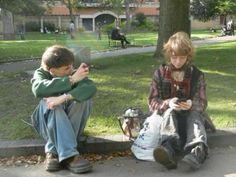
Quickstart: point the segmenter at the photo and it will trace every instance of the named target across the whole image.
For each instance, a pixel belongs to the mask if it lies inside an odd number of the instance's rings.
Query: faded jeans
[[[73,156],[79,154],[77,149],[79,140],[79,137],[82,133],[85,127],[88,118],[91,112],[91,100],[86,101],[78,103],[74,101],[70,101],[61,105],[57,106],[55,109],[51,110],[47,109],[47,105],[45,101],[41,100],[39,104],[34,111],[32,115],[32,122],[35,129],[42,138],[46,140],[45,151],[46,153],[51,152],[49,153],[57,154],[60,162],[63,160]]]
[[[160,144],[164,144],[167,142],[169,142],[175,150],[180,150],[183,148],[184,151],[187,152],[193,148],[195,146],[200,143],[202,143],[207,147],[208,147],[207,142],[207,137],[203,119],[200,112],[194,111],[182,112],[177,112],[169,108],[163,115],[163,121],[161,127],[161,140]]]

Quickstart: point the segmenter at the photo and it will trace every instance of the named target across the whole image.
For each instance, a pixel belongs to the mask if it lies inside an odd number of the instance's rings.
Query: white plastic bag
[[[160,126],[163,118],[159,115],[155,114],[157,113],[155,111],[151,116],[146,118],[145,122],[143,123],[143,127],[140,132],[138,136],[134,142],[131,148],[131,150],[137,159],[151,161],[155,161],[153,155],[153,150],[157,147],[160,136]]]

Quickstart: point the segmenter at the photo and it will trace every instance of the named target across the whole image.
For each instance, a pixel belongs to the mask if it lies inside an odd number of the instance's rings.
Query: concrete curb
[[[121,134],[117,135],[108,136],[86,137],[82,137],[80,141],[79,151],[82,153],[103,153],[115,151],[120,151],[130,149],[132,142],[127,139],[128,138]],[[39,139],[32,140],[27,140],[5,141],[0,141],[0,157],[20,156],[31,155],[35,154],[42,155],[44,154],[44,141]],[[217,147],[236,146],[236,128],[232,128],[230,129],[224,129],[218,130],[214,133],[208,133],[208,143],[210,148]]]

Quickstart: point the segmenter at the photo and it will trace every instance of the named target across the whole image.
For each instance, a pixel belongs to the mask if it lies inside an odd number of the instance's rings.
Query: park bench
[[[227,26],[222,26],[221,28],[221,32],[223,36],[228,35],[234,35],[234,27],[233,26],[229,28],[225,27]]]
[[[121,45],[121,40],[117,39],[112,39],[111,35],[111,31],[107,31],[108,41],[108,45],[109,47],[113,47],[118,48],[119,47],[120,49]],[[131,37],[127,37],[126,35],[127,40],[130,42],[129,46],[132,46],[130,45],[135,46],[136,45],[135,42],[135,40],[130,38]]]
[[[111,38],[111,31],[107,31],[108,41],[108,46],[111,47],[121,47],[121,44],[120,40],[115,40]]]

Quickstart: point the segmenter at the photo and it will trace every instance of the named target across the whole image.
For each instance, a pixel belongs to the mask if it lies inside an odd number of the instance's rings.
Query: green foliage
[[[115,27],[115,23],[113,21],[113,23],[105,25],[102,26],[102,32],[105,33],[109,32]]]
[[[26,31],[29,32],[39,32],[40,30],[40,24],[37,22],[32,22],[34,21],[30,22],[26,22],[25,27]]]
[[[142,13],[138,13],[136,14],[135,15],[136,24],[137,28],[139,26],[144,26],[146,23],[146,16]]]
[[[217,4],[217,0],[193,0],[191,3],[190,8],[190,12],[192,16],[196,19],[200,20],[201,21],[208,21],[209,19],[213,19],[217,14],[216,8]]]
[[[54,23],[46,22],[44,22],[44,27],[46,27],[48,31],[53,32],[54,32],[56,28]]]
[[[123,10],[124,0],[97,0],[97,2],[101,4],[99,5],[104,9],[110,10],[114,12],[118,15],[121,15]]]
[[[147,19],[145,15],[142,13],[137,13],[136,15],[135,13],[135,17],[134,19],[131,23],[131,27],[132,29],[130,30],[137,32],[146,32],[150,31],[153,32],[157,31],[157,24]]]
[[[223,15],[225,16],[235,14],[236,12],[236,0],[193,0],[192,2],[191,0],[190,11],[191,15],[196,19],[200,20],[201,21],[206,21],[215,18],[216,16]]]
[[[102,32],[105,33],[109,32],[116,26],[115,21],[114,22],[109,24],[105,25],[102,26]],[[125,22],[121,22],[120,26],[119,26],[121,29],[122,30],[126,29],[125,28]]]
[[[218,4],[216,8],[218,12],[219,15],[226,15],[235,14],[236,12],[236,0],[218,0]]]
[[[146,21],[143,25],[138,25],[137,27],[135,23],[132,23],[131,28],[132,26],[132,31],[139,32],[157,32],[158,25],[155,23],[151,21],[147,20]]]
[[[9,11],[10,11],[15,14],[28,15],[39,15],[44,13],[45,9],[42,5],[42,0],[11,0],[13,1],[5,0],[0,0],[0,4],[1,8],[5,9]]]

